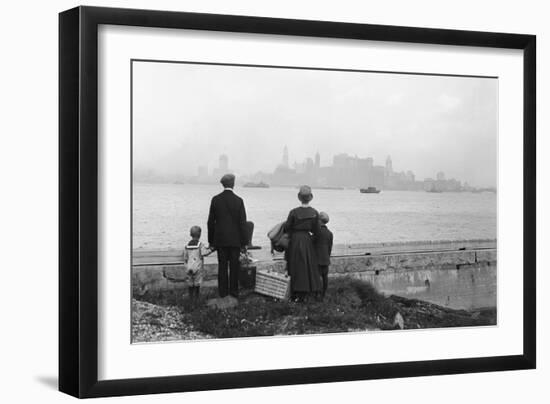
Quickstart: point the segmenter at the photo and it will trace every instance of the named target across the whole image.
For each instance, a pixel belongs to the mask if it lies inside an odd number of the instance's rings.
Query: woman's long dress
[[[286,224],[286,229],[290,236],[290,241],[288,249],[286,250],[287,270],[291,278],[291,292],[319,292],[322,288],[322,283],[318,268],[316,252],[314,246],[313,239],[318,233],[320,228],[318,211],[308,206],[306,207],[299,207],[290,211]]]

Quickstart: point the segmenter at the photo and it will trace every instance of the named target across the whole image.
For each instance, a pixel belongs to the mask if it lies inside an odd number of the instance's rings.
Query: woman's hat
[[[298,194],[298,199],[304,203],[306,203],[312,200],[313,198],[311,187],[307,186],[308,185],[304,185],[300,187]]]

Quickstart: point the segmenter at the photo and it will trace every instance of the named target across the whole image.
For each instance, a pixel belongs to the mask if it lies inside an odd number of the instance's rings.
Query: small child
[[[320,230],[316,238],[315,244],[317,255],[319,268],[319,272],[322,278],[323,287],[321,297],[324,298],[328,285],[328,275],[330,263],[330,259],[333,243],[333,233],[328,229],[327,224],[329,222],[329,218],[328,214],[324,212],[319,212]]]
[[[183,260],[186,266],[187,281],[189,286],[189,297],[193,300],[198,300],[201,285],[204,275],[204,256],[211,254],[213,250],[203,245],[203,244],[200,240],[202,229],[198,226],[192,226],[190,230],[191,239],[184,248],[183,254]]]

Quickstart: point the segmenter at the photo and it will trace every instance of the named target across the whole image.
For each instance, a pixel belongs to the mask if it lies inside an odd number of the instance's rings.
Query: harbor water
[[[313,189],[314,198],[310,205],[318,210],[327,212],[330,217],[329,228],[334,232],[334,244],[346,244],[403,241],[436,240],[497,239],[497,198],[495,193],[477,193],[463,192],[436,193],[405,191],[383,191],[378,194],[365,194],[356,189],[335,190],[327,189]],[[206,222],[211,198],[222,190],[220,185],[175,184],[154,184],[134,183],[132,199],[133,209],[133,249],[138,250],[180,249],[189,239],[189,227],[199,225],[203,230],[202,241],[207,242]],[[244,199],[248,218],[255,223],[253,244],[263,246],[270,244],[266,234],[273,225],[286,219],[289,210],[299,205],[296,187],[247,188],[236,186],[235,193]]]

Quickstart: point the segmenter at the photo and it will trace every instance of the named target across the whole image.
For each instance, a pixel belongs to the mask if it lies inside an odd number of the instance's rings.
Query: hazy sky
[[[495,186],[497,171],[497,102],[498,80],[489,78],[470,78],[284,69],[249,67],[196,65],[168,63],[134,62],[133,91],[133,121],[134,168],[150,168],[162,174],[196,175],[198,165],[207,165],[210,171],[217,166],[219,154],[228,154],[230,167],[238,173],[250,174],[259,170],[272,171],[281,161],[284,144],[288,146],[290,163],[299,162],[320,152],[322,166],[332,164],[332,155],[340,153],[374,158],[376,164],[383,164],[388,154],[392,156],[394,171],[412,170],[418,178],[435,177],[436,171],[444,171],[448,178],[453,177],[477,186]]]

